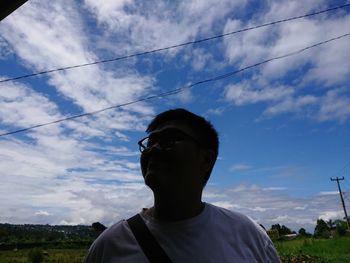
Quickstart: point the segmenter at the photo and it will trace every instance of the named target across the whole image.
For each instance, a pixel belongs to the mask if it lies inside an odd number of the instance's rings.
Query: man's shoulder
[[[243,229],[250,229],[255,230],[258,232],[264,233],[263,229],[258,223],[248,216],[242,213],[235,211],[230,210],[226,208],[220,207],[212,204],[208,204],[209,209],[211,210],[211,214],[215,217],[227,222],[228,224],[232,224],[232,227]]]
[[[209,205],[209,208],[213,211],[212,214],[215,219],[214,221],[217,225],[225,230],[225,233],[230,233],[232,238],[239,238],[234,242],[244,244],[248,247],[252,248],[256,248],[258,255],[262,251],[270,255],[267,256],[273,258],[272,262],[279,262],[278,257],[272,242],[271,241],[266,232],[258,223],[248,216],[236,211],[232,211],[225,208],[220,207],[213,205]]]
[[[207,203],[208,208],[209,208],[214,215],[223,216],[221,217],[226,217],[228,220],[243,221],[251,222],[252,221],[249,217],[242,213],[225,208],[217,206],[216,205]]]
[[[117,222],[103,231],[95,241],[95,242],[99,243],[102,242],[102,243],[106,241],[106,239],[109,243],[111,239],[115,239],[117,237],[128,235],[130,231],[127,221],[124,219]]]
[[[86,263],[105,262],[145,262],[145,257],[142,253],[136,240],[132,233],[126,220],[121,220],[108,228],[102,232],[98,238],[94,241],[90,248],[85,261]]]

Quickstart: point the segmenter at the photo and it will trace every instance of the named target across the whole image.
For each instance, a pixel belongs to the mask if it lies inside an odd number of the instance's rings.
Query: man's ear
[[[206,150],[202,151],[202,165],[201,163],[202,170],[203,172],[208,173],[212,168],[215,162],[216,158],[216,156],[213,150],[208,149],[204,149]]]

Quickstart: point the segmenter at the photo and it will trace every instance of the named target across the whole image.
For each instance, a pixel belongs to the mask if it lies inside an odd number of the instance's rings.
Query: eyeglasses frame
[[[139,149],[140,152],[142,153],[149,148],[151,147],[146,147],[141,143],[145,140],[151,136],[151,134],[149,134],[149,135],[145,137],[138,141]],[[191,135],[180,130],[179,131],[189,139],[197,143],[198,145],[203,146],[203,143],[199,142],[200,141]],[[183,140],[178,140],[181,141],[185,141]]]

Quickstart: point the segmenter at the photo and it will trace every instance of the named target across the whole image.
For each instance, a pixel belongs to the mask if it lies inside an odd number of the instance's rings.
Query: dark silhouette
[[[94,222],[92,225],[92,227],[97,234],[99,236],[107,227],[102,224],[99,222]]]
[[[314,236],[318,238],[329,238],[331,234],[330,231],[329,227],[326,222],[322,219],[318,219],[317,222],[314,232]]]
[[[164,112],[156,116],[149,125],[146,131],[148,135],[139,141],[141,171],[146,185],[152,190],[154,198],[153,207],[143,210],[137,215],[127,220],[120,221],[103,232],[92,245],[86,258],[86,262],[155,262],[152,258],[167,258],[167,262],[280,262],[276,251],[271,241],[264,230],[249,218],[237,212],[230,211],[207,203],[202,202],[202,192],[210,176],[218,155],[219,140],[217,132],[209,121],[184,109],[176,109]]]

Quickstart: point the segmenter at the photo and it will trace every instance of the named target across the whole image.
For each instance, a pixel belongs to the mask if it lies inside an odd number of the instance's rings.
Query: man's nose
[[[157,150],[161,150],[163,148],[161,143],[159,142],[155,142],[150,148],[150,150],[157,149]]]
[[[149,153],[154,151],[155,150],[162,150],[162,147],[160,142],[156,142],[154,143],[146,149],[146,153]]]

